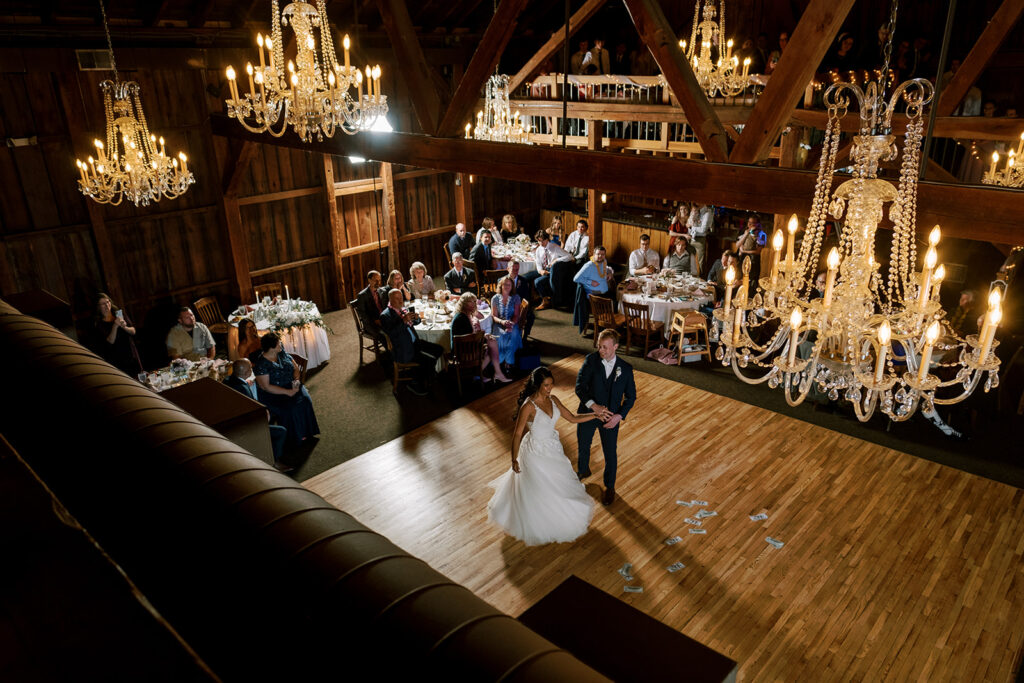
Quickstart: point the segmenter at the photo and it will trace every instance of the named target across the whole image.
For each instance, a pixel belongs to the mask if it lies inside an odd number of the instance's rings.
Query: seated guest
[[[437,361],[444,353],[444,349],[439,345],[420,339],[414,327],[418,319],[415,313],[403,308],[403,300],[400,292],[393,290],[389,295],[388,305],[381,317],[382,328],[390,339],[395,362],[418,364],[416,379],[408,386],[411,392],[424,397],[429,389],[430,380],[434,373]]]
[[[714,263],[709,270],[706,280],[715,287],[715,297],[717,302],[723,301],[725,290],[725,278],[726,272],[729,266],[736,268],[736,255],[730,251],[726,251],[722,253],[721,258]],[[735,274],[738,281],[741,276],[738,271]]]
[[[391,290],[397,290],[402,292],[403,296],[403,300],[407,302],[412,300],[413,296],[407,287],[401,272],[397,270],[393,270],[389,275],[387,281],[387,285],[382,289],[381,296],[381,301],[387,301]]]
[[[689,245],[689,236],[686,234],[681,234],[675,243],[672,253],[666,256],[662,265],[663,269],[671,270],[678,274],[683,274],[687,273],[699,278],[699,272],[695,250]]]
[[[197,322],[194,313],[187,307],[182,307],[179,312],[178,323],[170,331],[166,339],[166,345],[168,354],[171,359],[185,358],[192,361],[197,361],[203,358],[213,359],[215,355],[215,343],[212,335],[208,328],[201,322]]]
[[[518,325],[520,316],[520,306],[522,299],[516,294],[513,281],[507,276],[501,278],[498,283],[498,289],[491,302],[492,325],[491,330],[492,334],[497,340],[499,359],[501,363],[510,366],[515,364],[515,354],[522,346],[522,336]]]
[[[251,362],[245,357],[233,361],[233,373],[224,380],[224,384],[232,388],[255,401],[259,402],[257,390]],[[292,471],[292,467],[283,462],[284,447],[287,439],[287,430],[284,426],[270,424],[269,429],[275,468],[282,472]],[[269,419],[270,413],[268,409],[267,414]]]
[[[503,241],[508,241],[523,233],[518,225],[514,216],[510,214],[505,214],[502,220],[502,226],[500,234]]]
[[[483,232],[478,242],[470,253],[470,259],[474,264],[476,272],[482,275],[485,271],[493,269],[493,260],[491,251],[493,242],[493,238],[490,232]]]
[[[520,263],[516,261],[509,261],[507,268],[508,276],[513,285],[513,291],[519,296],[521,300],[529,301],[531,297],[531,286],[529,281],[520,276]],[[535,319],[535,315],[532,306],[527,311],[527,317],[523,333],[525,337],[529,336]]]
[[[589,304],[588,295],[593,294],[610,298],[614,301],[614,291],[612,287],[614,276],[612,269],[606,262],[606,249],[602,246],[597,246],[590,261],[583,265],[572,280],[577,284],[577,293],[574,311],[574,323],[578,328],[581,334],[585,333],[586,328],[589,317]]]
[[[253,320],[249,318],[244,318],[238,322],[238,343],[233,352],[229,347],[229,360],[246,359],[261,351],[260,339],[257,328]]]
[[[407,284],[410,293],[417,299],[432,296],[436,290],[432,278],[427,274],[425,265],[421,262],[417,261],[410,266],[410,279]]]
[[[283,350],[280,338],[275,332],[269,332],[261,338],[261,353],[253,364],[253,371],[258,389],[258,401],[265,405],[276,422],[287,429],[287,443],[296,445],[310,437],[320,433],[309,393],[299,380],[300,370],[288,353]]]
[[[561,215],[557,214],[552,217],[551,222],[547,230],[550,236],[551,241],[562,246],[563,242],[563,235],[562,220]]]
[[[656,251],[650,248],[650,236],[646,233],[641,235],[639,248],[630,253],[628,265],[630,275],[639,275],[652,274],[658,272],[661,262],[659,255]]]
[[[815,283],[810,293],[809,300],[820,299],[824,297],[824,293],[827,283],[827,271],[819,271],[815,279]]]
[[[452,319],[451,332],[451,347],[455,349],[455,337],[473,333],[481,330],[479,322],[484,317],[477,309],[477,297],[472,292],[465,292],[458,300],[455,305],[455,314]],[[494,370],[494,379],[500,382],[508,382],[513,381],[505,375],[501,367],[497,341],[494,336],[485,334],[484,338],[487,349],[482,358],[480,369],[482,381],[486,382],[490,380],[483,378],[483,371],[489,364],[493,364]]]
[[[93,345],[95,351],[107,362],[135,379],[143,370],[134,341],[136,330],[122,310],[117,308],[106,293],[98,293],[96,303],[94,325],[95,341]]]
[[[534,285],[542,298],[542,302],[536,310],[544,310],[551,307],[551,301],[554,296],[561,304],[562,288],[558,280],[558,273],[555,269],[556,263],[562,262],[564,267],[569,267],[573,262],[572,257],[558,245],[550,241],[550,237],[546,231],[541,230],[536,233],[538,246],[535,250],[534,257],[538,275],[534,280]]]
[[[963,338],[971,334],[977,334],[978,330],[978,313],[975,308],[975,293],[971,290],[963,290],[960,295],[957,308],[952,311],[949,316],[949,326],[957,336]]]
[[[476,240],[479,244],[484,233],[490,233],[492,238],[492,243],[499,244],[503,241],[500,231],[495,226],[494,218],[485,217],[482,222],[482,226],[478,231],[476,235]]]
[[[564,244],[564,249],[573,259],[577,267],[582,266],[589,259],[589,254],[590,238],[588,234],[588,224],[586,220],[581,219],[577,221],[575,229],[571,234],[566,237]]]
[[[380,325],[379,318],[387,304],[380,289],[381,283],[381,275],[377,270],[372,270],[367,273],[367,286],[358,293],[356,300],[356,311],[362,323],[364,330],[380,334]]]
[[[463,255],[458,252],[452,254],[453,268],[445,274],[444,279],[446,288],[453,294],[460,294],[475,289],[476,285],[476,280],[474,270],[465,267]]]
[[[469,254],[475,244],[474,236],[468,233],[464,223],[457,223],[455,229],[455,233],[448,241],[450,256],[456,253]]]

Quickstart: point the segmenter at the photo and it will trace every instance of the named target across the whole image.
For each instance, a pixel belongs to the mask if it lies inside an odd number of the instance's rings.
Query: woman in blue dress
[[[309,437],[320,433],[309,393],[299,380],[299,369],[287,352],[283,350],[280,339],[277,334],[271,332],[262,337],[261,342],[262,353],[257,356],[252,368],[257,383],[259,400],[266,406],[275,420],[288,431],[288,445],[295,445]]]
[[[511,365],[515,364],[515,354],[522,347],[523,343],[520,329],[518,325],[520,315],[521,297],[514,293],[514,286],[512,280],[507,277],[503,277],[499,280],[497,293],[491,301],[492,319],[491,334],[497,338],[499,358],[501,363]]]

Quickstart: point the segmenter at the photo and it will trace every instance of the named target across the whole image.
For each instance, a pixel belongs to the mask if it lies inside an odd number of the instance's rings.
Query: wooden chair
[[[625,314],[627,334],[626,340],[627,352],[634,344],[634,338],[637,338],[637,346],[639,346],[639,340],[643,339],[643,352],[642,357],[646,358],[652,337],[657,338],[664,336],[664,324],[660,321],[652,322],[650,318],[650,307],[645,304],[636,304],[623,301],[619,302]]]
[[[698,311],[676,310],[671,323],[667,347],[671,349],[674,343],[678,344],[677,357],[678,355],[677,365],[681,365],[684,356],[706,355],[710,364],[711,360],[710,347],[708,336],[707,318]],[[684,351],[683,338],[693,335],[692,346],[700,342],[699,334],[703,332],[703,340],[704,350]]]
[[[409,363],[398,362],[395,357],[391,340],[389,336],[383,335],[385,344],[392,361],[392,378],[393,392],[397,397],[399,384],[402,382],[411,382],[414,378],[412,374],[418,367],[418,364],[413,362]]]
[[[522,300],[519,309],[518,326],[520,330],[523,342],[525,343],[527,339],[526,329],[527,325],[527,317],[529,312],[530,304],[528,300]]]
[[[593,319],[594,331],[594,346],[596,347],[599,334],[603,329],[613,329],[617,331],[621,329],[626,323],[626,318],[623,314],[615,313],[612,300],[608,298],[591,294],[589,297],[591,313]]]
[[[295,353],[289,353],[289,355],[293,360],[295,364],[299,369],[299,379],[301,383],[305,384],[307,376],[308,364],[308,360],[304,357]]]
[[[278,296],[284,296],[284,289],[281,282],[269,282],[254,286],[254,294],[259,291],[261,299],[264,297],[270,297],[272,300]]]
[[[443,247],[447,262],[449,270],[453,268],[452,256],[448,242],[447,241],[443,243]]]
[[[482,277],[478,277],[478,284],[480,293],[479,297],[487,297],[489,303],[491,298],[497,293],[498,281],[503,277],[507,275],[507,271],[503,270],[484,270]]]
[[[357,300],[351,300],[348,305],[353,317],[357,329],[360,352],[360,367],[363,363],[363,354],[364,350],[371,350],[375,355],[376,360],[380,361],[381,345],[380,338],[371,331],[365,330],[356,308]]]
[[[210,330],[214,334],[227,334],[230,328],[223,315],[216,297],[212,296],[208,296],[200,299],[194,302],[194,307],[199,318]]]
[[[462,379],[463,375],[476,376],[481,375],[481,365],[485,351],[484,335],[481,330],[470,334],[455,336],[453,339],[452,360],[451,364],[455,369],[459,394],[463,396]]]

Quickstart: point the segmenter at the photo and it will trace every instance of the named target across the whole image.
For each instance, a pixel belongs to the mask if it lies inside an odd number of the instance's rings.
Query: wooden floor
[[[917,680],[1011,681],[1020,662],[1024,625],[1024,491],[647,374],[637,373],[639,401],[620,433],[618,499],[608,510],[598,504],[591,530],[577,542],[528,548],[487,523],[488,482],[508,469],[512,408],[521,384],[505,388],[308,481],[305,485],[506,612],[516,616],[573,573],[739,662],[741,681]],[[697,510],[676,505],[676,499],[705,499],[718,516],[705,520],[706,536],[690,535],[683,520]],[[557,395],[572,408],[573,379],[582,357],[574,356],[553,366]],[[630,561],[643,594],[623,594],[618,568]],[[561,439],[572,461],[577,458],[574,426],[560,421]],[[595,438],[592,482],[601,482],[600,445]],[[673,575],[664,568],[678,560],[687,566]],[[769,535],[786,543],[778,550],[764,542]],[[683,541],[669,548],[662,541],[678,533]],[[768,521],[752,522],[747,515],[767,512]],[[601,487],[590,483],[587,490],[597,499]]]

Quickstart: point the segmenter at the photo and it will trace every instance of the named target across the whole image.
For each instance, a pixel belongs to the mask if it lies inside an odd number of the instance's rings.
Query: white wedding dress
[[[555,424],[561,415],[552,401],[553,415],[549,416],[535,404],[536,414],[528,432],[522,438],[518,455],[520,474],[511,469],[488,484],[496,491],[488,504],[488,518],[510,535],[530,545],[571,541],[586,533],[593,515],[593,503],[565,455]]]

